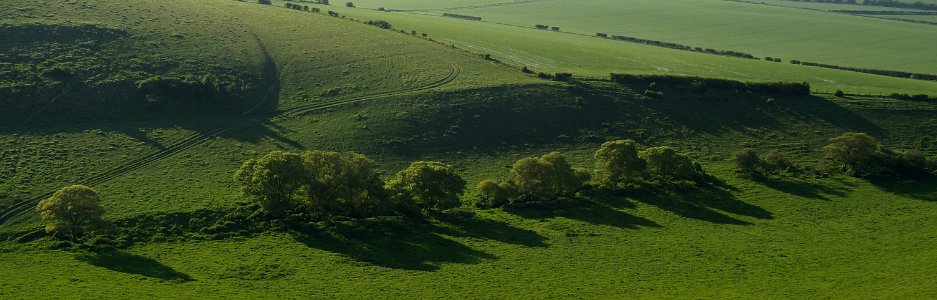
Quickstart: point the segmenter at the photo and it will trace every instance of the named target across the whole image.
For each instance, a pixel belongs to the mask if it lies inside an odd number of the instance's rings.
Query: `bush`
[[[54,236],[74,241],[88,234],[92,234],[104,228],[104,222],[101,218],[105,210],[99,205],[100,199],[97,193],[89,187],[81,185],[71,185],[63,188],[54,193],[51,197],[40,202],[36,208],[44,224],[45,231]]]
[[[293,153],[278,151],[274,151],[256,160],[252,159],[245,162],[235,174],[235,178],[241,188],[242,193],[255,201],[271,216],[277,218],[282,217],[296,206],[299,188],[305,183],[305,175],[303,161],[299,155]]]
[[[271,5],[272,3],[272,1],[270,0],[258,0],[258,4]]]
[[[386,188],[391,194],[397,204],[410,205],[416,205],[424,211],[439,211],[458,207],[461,205],[459,197],[465,190],[466,182],[451,166],[438,162],[419,161],[413,163],[407,168],[399,172],[386,184]]]
[[[554,31],[559,31],[560,29],[560,27],[553,26],[552,28],[551,26],[551,30]]]
[[[635,142],[631,140],[617,140],[603,143],[594,155],[595,163],[595,167],[594,171],[596,180],[601,187],[608,189],[621,189],[626,185],[644,177],[646,169],[646,165],[645,161],[638,157],[638,152]]]
[[[378,27],[384,29],[391,29],[392,27],[393,26],[389,23],[385,21],[381,20],[373,20],[371,21],[367,21],[366,24]]]
[[[583,186],[582,173],[573,170],[564,157],[558,152],[553,152],[539,158],[531,157],[518,160],[513,166],[510,173],[512,181],[517,188],[519,195],[514,201],[519,202],[552,201],[559,197],[572,195]]]
[[[346,2],[345,6],[350,8],[354,8],[356,6],[352,3],[354,2]]]
[[[834,94],[836,97],[840,97],[841,98],[845,96],[845,93],[841,90],[837,89]]]
[[[691,181],[698,182],[704,182],[707,178],[701,167],[686,156],[678,153],[670,147],[665,146],[649,148],[639,152],[639,156],[646,162],[648,172],[653,178],[666,182]]]
[[[763,167],[767,172],[771,173],[775,173],[781,171],[787,171],[789,172],[796,171],[796,166],[787,159],[776,150],[771,150],[764,154],[762,158],[763,162]]]
[[[831,143],[822,149],[827,157],[843,164],[843,168],[848,174],[856,176],[862,176],[870,174],[871,162],[880,146],[877,140],[868,135],[863,133],[847,132],[840,136],[830,139]]]
[[[725,79],[683,76],[641,74],[626,74],[612,73],[610,77],[610,81],[623,84],[648,84],[653,82],[663,86],[692,86],[693,82],[698,82],[709,88],[747,90],[756,92],[769,93],[801,95],[810,95],[810,87],[809,83],[803,82],[799,83],[795,82],[744,82]]]
[[[733,153],[732,157],[732,161],[735,166],[736,171],[738,172],[740,176],[752,178],[753,177],[758,177],[762,175],[761,168],[762,162],[756,151],[750,148],[743,148]]]
[[[487,179],[480,181],[476,187],[476,197],[475,206],[483,208],[491,208],[500,207],[508,203],[512,198],[516,197],[517,191],[515,187],[507,182]]]
[[[333,216],[340,216],[362,218],[389,214],[395,208],[388,199],[386,191],[377,171],[375,162],[360,154],[354,153],[343,153],[313,150],[302,153],[307,180],[304,187],[306,194],[305,201],[310,213],[315,217],[326,218]]]
[[[558,81],[570,81],[572,78],[572,74],[570,73],[555,73],[553,76],[553,80]]]
[[[73,77],[72,71],[65,67],[61,66],[54,66],[53,68],[45,69],[40,72],[40,76],[58,81],[62,81],[67,80]]]

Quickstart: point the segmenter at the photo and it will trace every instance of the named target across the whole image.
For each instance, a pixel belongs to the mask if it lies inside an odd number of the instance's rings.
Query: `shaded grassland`
[[[333,6],[328,8],[348,16],[364,20],[384,20],[389,22],[397,29],[427,33],[430,38],[480,54],[488,53],[494,58],[517,67],[526,66],[535,71],[556,72],[570,72],[578,76],[605,78],[611,73],[623,73],[686,75],[726,78],[751,81],[808,81],[817,91],[832,92],[838,89],[853,93],[890,94],[896,91],[907,91],[911,93],[937,93],[937,83],[919,80],[913,80],[795,65],[786,62],[778,63],[720,56],[649,46],[593,37],[594,31],[580,34],[539,30],[529,26],[514,26],[458,19],[429,14],[401,13],[390,13],[358,8],[354,9]]]
[[[1,290],[9,296],[40,296],[65,286],[80,295],[113,298],[128,296],[193,297],[222,294],[250,296],[365,297],[458,297],[485,298],[509,293],[522,298],[565,297],[671,296],[676,297],[798,297],[820,295],[830,297],[931,297],[933,281],[933,225],[935,192],[929,183],[915,184],[929,192],[912,196],[898,196],[867,182],[848,178],[814,179],[776,178],[787,186],[736,180],[721,164],[708,164],[733,190],[707,193],[702,200],[693,194],[660,198],[644,196],[615,196],[567,206],[482,211],[472,219],[449,217],[427,223],[397,223],[389,220],[375,228],[347,228],[312,234],[271,233],[218,241],[179,241],[141,245],[106,257],[36,249],[45,242],[20,245],[5,243],[0,264],[9,272]]]

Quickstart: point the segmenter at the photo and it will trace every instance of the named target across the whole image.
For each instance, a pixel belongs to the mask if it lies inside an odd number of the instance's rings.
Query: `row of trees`
[[[207,74],[199,76],[187,74],[180,76],[155,76],[142,80],[136,82],[138,91],[143,95],[148,107],[155,108],[162,104],[172,100],[216,100],[223,99],[237,92],[245,90],[245,88],[237,83],[232,79],[219,77],[213,74]]]
[[[657,86],[669,86],[692,87],[695,89],[705,89],[709,88],[722,89],[730,89],[745,90],[753,92],[800,95],[809,95],[811,90],[808,82],[744,82],[726,79],[714,78],[708,78],[688,76],[641,74],[628,74],[612,73],[610,76],[610,81],[623,84],[632,84],[653,85],[652,90]]]
[[[876,139],[864,133],[849,132],[834,138],[830,139],[830,143],[822,148],[824,155],[829,159],[839,164],[839,169],[850,176],[861,177],[917,178],[925,176],[937,175],[937,157],[928,158],[921,152],[917,150],[894,151],[882,146]],[[771,151],[761,157],[754,149],[746,148],[734,152],[732,159],[740,176],[752,178],[759,178],[771,173],[781,171],[796,172],[802,170],[781,156],[777,151]]]
[[[793,1],[822,3],[841,4],[851,4],[855,5],[858,4],[872,6],[912,9],[929,10],[937,10],[937,4],[924,3],[920,1],[908,2],[904,2],[893,0],[863,0],[861,3],[856,0],[793,0]]]
[[[704,172],[700,164],[666,146],[649,148],[639,151],[635,142],[631,140],[617,140],[604,143],[594,154],[595,166],[593,170],[571,167],[565,157],[558,152],[553,152],[540,157],[529,157],[518,160],[511,168],[508,180],[482,180],[476,187],[476,205],[480,207],[497,207],[510,204],[537,202],[550,202],[566,197],[574,196],[576,192],[594,188],[612,191],[651,186],[694,186],[704,183],[711,182],[714,178]]]
[[[274,151],[260,158],[246,161],[234,175],[243,193],[261,206],[272,218],[280,218],[290,214],[305,215],[314,219],[326,219],[337,216],[360,218],[398,213],[409,213],[415,210],[432,211],[443,210],[459,206],[459,196],[464,192],[466,183],[452,167],[439,162],[415,162],[385,183],[379,177],[375,162],[361,154],[320,151],[308,151],[300,154],[280,151]]]
[[[793,64],[826,68],[849,71],[872,74],[892,77],[913,79],[933,81],[937,81],[937,75],[931,74],[916,73],[900,71],[885,70],[864,68],[850,67],[827,64],[794,60],[789,61]]]
[[[536,24],[534,27],[537,29],[546,30],[559,31],[560,29],[560,27],[555,26],[551,26],[540,24]]]
[[[457,18],[469,20],[479,21],[482,19],[481,17],[465,15],[449,13],[443,13],[443,16],[455,18]]]
[[[756,59],[756,57],[750,54],[741,52],[726,50],[718,50],[709,48],[695,47],[675,43],[659,41],[619,35],[609,35],[605,33],[596,33],[596,37],[607,38],[629,42],[673,49],[698,52],[717,55],[736,57],[752,59]]]
[[[317,13],[321,11],[319,8],[314,8],[316,7],[310,8],[309,6],[305,5],[300,5],[287,2],[285,5],[286,8],[295,9],[293,10],[309,11]]]

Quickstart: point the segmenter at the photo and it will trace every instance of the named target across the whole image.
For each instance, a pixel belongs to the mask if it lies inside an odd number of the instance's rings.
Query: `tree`
[[[597,181],[601,187],[609,189],[617,189],[630,182],[643,177],[646,169],[646,165],[645,161],[639,158],[635,142],[631,140],[617,140],[603,143],[595,153],[594,156],[596,162],[594,171]]]
[[[732,156],[732,160],[737,170],[742,176],[753,177],[760,175],[760,169],[762,162],[756,151],[750,148],[744,148],[734,152]]]
[[[436,161],[419,161],[413,163],[405,169],[397,173],[385,186],[397,203],[415,204],[425,211],[439,211],[457,207],[461,205],[459,197],[466,189],[466,181],[450,166]]]
[[[581,188],[583,184],[583,172],[572,169],[560,152],[553,152],[538,158],[534,157],[524,158],[516,162],[511,169],[511,177],[521,197],[514,199],[518,201],[547,201],[555,199],[559,196],[572,194]]]
[[[823,151],[827,157],[836,161],[841,162],[848,173],[854,175],[861,175],[869,170],[866,169],[880,147],[879,142],[872,137],[864,133],[847,132],[837,137],[830,139],[830,144],[822,148]]]
[[[361,154],[348,152],[344,153],[314,150],[305,152],[302,156],[306,175],[306,182],[307,204],[312,214],[321,217],[337,216],[360,217],[368,217],[388,213],[392,208],[376,169],[376,165],[374,161]]]
[[[303,160],[298,154],[280,151],[274,151],[256,160],[252,159],[243,163],[241,167],[235,174],[235,179],[240,185],[243,193],[257,202],[272,216],[279,217],[295,206],[294,198],[299,188],[303,185],[306,175],[303,168]]]
[[[684,155],[678,153],[670,147],[664,146],[645,149],[638,154],[647,164],[647,168],[650,173],[662,179],[671,181],[676,180],[697,180],[699,173],[691,160]]]
[[[477,199],[475,204],[479,207],[490,208],[503,206],[509,202],[511,198],[515,197],[517,192],[515,187],[507,182],[488,179],[479,182],[476,187],[476,195]]]
[[[51,197],[42,201],[38,204],[37,209],[45,226],[45,232],[58,237],[66,237],[73,240],[102,228],[104,223],[101,218],[104,212],[103,207],[99,204],[100,198],[94,190],[84,185],[72,185],[63,188],[54,193]]]

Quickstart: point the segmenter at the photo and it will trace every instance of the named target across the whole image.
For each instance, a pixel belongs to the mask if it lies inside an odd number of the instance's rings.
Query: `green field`
[[[98,1],[73,0],[40,5],[18,0],[0,3],[0,103],[0,270],[0,298],[387,298],[396,299],[587,298],[873,298],[928,299],[937,297],[937,181],[934,177],[862,179],[845,175],[820,151],[830,138],[846,132],[866,132],[891,150],[917,149],[926,157],[937,156],[937,101],[893,99],[889,93],[937,95],[937,83],[788,64],[792,58],[847,65],[937,73],[937,61],[924,49],[935,46],[931,26],[726,1],[630,1],[376,0],[354,1],[358,8],[304,3],[320,13],[234,0]],[[460,209],[411,217],[396,216],[323,222],[300,228],[257,227],[263,230],[210,234],[209,226],[248,203],[233,175],[243,162],[274,150],[302,150],[358,151],[375,160],[384,181],[415,160],[435,160],[450,164],[469,185]],[[593,168],[593,152],[605,141],[632,138],[642,148],[665,145],[678,149],[719,180],[692,188],[646,188],[613,193],[583,193],[559,202],[480,209],[472,206],[475,183],[488,178],[505,179],[516,160],[560,150],[574,167]],[[87,183],[100,194],[105,220],[118,224],[133,241],[112,251],[61,249],[58,239],[44,234],[34,202],[65,185]],[[798,95],[729,88],[607,82],[611,72],[697,76],[748,81],[810,82],[814,93]],[[137,82],[149,78],[208,74],[238,87],[217,97],[164,96],[155,108]],[[741,147],[778,151],[800,166],[824,171],[771,175],[758,181],[738,177],[728,157]],[[597,31],[785,58],[783,64],[690,52],[591,37]],[[545,80],[520,71],[525,65],[535,73],[573,72],[572,82]],[[444,11],[484,17],[485,23],[440,16]],[[561,33],[529,28],[540,23],[562,27]],[[362,23],[374,19],[388,21],[393,31]],[[68,71],[68,76],[48,75],[54,66]],[[407,11],[381,12],[378,7]]]
[[[481,17],[486,21],[529,27],[539,23],[560,27],[562,31],[592,35],[599,32],[670,42],[693,46],[745,52],[760,57],[766,56],[822,62],[830,64],[891,70],[901,70],[925,73],[937,73],[937,60],[919,49],[935,47],[937,33],[928,25],[908,24],[778,7],[712,0],[701,1],[685,0],[668,1],[636,0],[627,1],[590,0],[586,1],[541,1],[519,4],[447,11]],[[372,3],[364,1],[361,7],[378,5],[391,6],[378,1]]]

